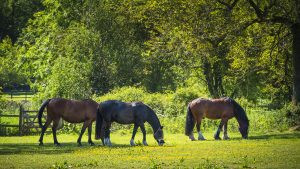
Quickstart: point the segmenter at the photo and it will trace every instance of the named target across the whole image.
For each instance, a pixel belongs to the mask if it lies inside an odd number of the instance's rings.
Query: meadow
[[[238,125],[235,119],[229,120],[229,135],[231,139],[227,141],[215,141],[213,138],[213,133],[217,128],[219,121],[204,119],[201,128],[207,140],[191,142],[184,134],[184,126],[187,101],[203,95],[188,89],[179,89],[172,93],[156,93],[150,94],[139,88],[124,87],[113,91],[103,96],[92,98],[100,102],[104,100],[115,99],[126,101],[132,101],[139,100],[144,102],[152,107],[158,115],[161,122],[164,126],[166,144],[159,148],[152,135],[152,128],[146,122],[147,140],[149,146],[142,146],[142,135],[139,129],[135,141],[138,146],[132,147],[129,145],[132,129],[132,125],[123,125],[113,124],[111,139],[113,147],[104,147],[100,141],[94,141],[97,145],[92,147],[87,144],[87,138],[86,133],[82,140],[83,142],[83,147],[78,147],[76,143],[77,137],[82,125],[71,125],[66,122],[63,129],[58,133],[58,141],[63,145],[59,147],[54,146],[51,129],[48,129],[44,140],[45,146],[38,146],[39,135],[23,136],[16,136],[18,133],[17,129],[12,129],[5,132],[6,136],[0,136],[0,168],[94,168],[300,168],[300,132],[294,131],[289,131],[289,122],[282,110],[273,110],[263,106],[266,104],[262,101],[258,104],[254,104],[240,99],[238,100],[245,109],[250,120],[250,138],[247,140],[242,140],[238,130]],[[12,102],[5,102],[2,114],[18,114],[19,110],[15,100]],[[41,104],[34,104],[33,100],[30,102],[22,102],[22,105],[28,110],[37,110]],[[6,124],[18,124],[18,119],[1,117],[0,122]]]
[[[163,146],[158,146],[150,133],[147,136],[149,146],[142,146],[141,142],[142,136],[141,132],[138,132],[136,139],[137,146],[132,147],[128,144],[131,136],[129,131],[118,130],[112,133],[111,139],[113,144],[113,147],[104,147],[99,141],[95,141],[96,146],[89,146],[87,143],[87,137],[83,136],[83,147],[78,147],[76,143],[77,135],[73,134],[59,134],[58,139],[62,145],[60,148],[53,145],[52,134],[46,134],[45,139],[45,146],[38,146],[38,136],[26,136],[20,137],[16,136],[8,137],[0,137],[0,168],[98,168],[300,168],[300,132],[292,132],[258,133],[256,134],[250,133],[250,138],[247,140],[242,140],[239,133],[229,133],[232,140],[224,141],[225,140],[217,141],[213,140],[213,132],[204,133],[207,138],[207,141],[189,141],[187,137],[182,134],[176,134],[166,133],[165,138],[166,144]]]

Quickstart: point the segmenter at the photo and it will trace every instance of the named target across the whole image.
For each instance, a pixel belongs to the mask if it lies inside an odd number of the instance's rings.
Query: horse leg
[[[112,146],[110,139],[110,132],[111,122],[106,122],[105,127],[105,133],[104,144],[108,146]]]
[[[45,123],[42,127],[42,129],[39,141],[41,143],[38,145],[43,145],[43,140],[44,134],[50,124],[51,124],[52,120],[52,118],[51,120],[49,116],[48,115],[46,122]]]
[[[90,124],[90,121],[85,121],[81,130],[81,132],[77,141],[79,147],[80,146],[82,145],[81,142],[82,135],[83,135],[86,129]]]
[[[214,136],[215,140],[220,140],[221,138],[219,136],[223,126],[225,122],[224,119],[222,119],[218,128]]]
[[[140,127],[142,131],[143,135],[143,145],[148,146],[147,142],[146,141],[146,132],[144,124],[141,124]]]
[[[134,140],[137,130],[139,126],[136,124],[134,124],[134,127],[131,140],[130,139],[130,144],[131,146],[135,146]]]
[[[91,137],[92,131],[92,122],[88,127],[88,142],[91,146],[95,145],[92,141]]]
[[[190,135],[189,134],[189,138],[191,141],[195,141],[196,140],[193,133],[193,128],[192,131]],[[194,129],[194,125],[193,123],[193,127]],[[194,121],[194,123],[195,123],[195,122]]]
[[[227,128],[228,122],[227,120],[224,124],[223,131],[224,132],[223,135],[223,140],[228,140],[229,138],[227,134]]]
[[[52,128],[54,143],[55,145],[60,146],[60,142],[59,144],[57,140],[56,132],[59,122],[60,118],[53,120],[53,124]]]
[[[201,116],[200,121],[198,118],[196,126],[198,134],[198,140],[206,140],[202,134],[201,129],[200,131],[202,117]]]

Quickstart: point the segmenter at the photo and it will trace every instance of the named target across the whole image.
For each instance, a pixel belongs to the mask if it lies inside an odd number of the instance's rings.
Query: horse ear
[[[162,130],[164,126],[161,126],[161,128]]]

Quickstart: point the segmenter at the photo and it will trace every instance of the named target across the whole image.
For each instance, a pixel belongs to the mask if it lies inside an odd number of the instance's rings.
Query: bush
[[[127,102],[137,101],[141,101],[150,106],[156,113],[158,115],[161,122],[165,127],[164,129],[168,132],[173,133],[184,133],[185,120],[187,105],[190,101],[196,98],[201,97],[208,97],[199,90],[198,92],[198,86],[194,87],[178,88],[175,92],[163,93],[148,93],[144,88],[128,87],[118,88],[103,96],[95,97],[95,100],[100,101],[111,100],[119,100]],[[271,110],[260,107],[257,107],[257,105],[248,101],[244,99],[237,99],[237,102],[241,104],[242,107],[244,107],[250,121],[250,132],[282,131],[288,129],[288,123],[284,113],[280,110]],[[221,120],[211,120],[206,118],[202,120],[201,130],[208,131],[216,130]],[[238,124],[234,117],[233,119],[228,122],[228,128],[229,132],[238,132]],[[114,125],[114,129],[120,129],[124,128],[124,125]],[[151,125],[146,125],[147,132],[152,132]],[[130,125],[126,127],[127,129],[133,127]]]
[[[300,107],[298,104],[297,106],[291,103],[290,103],[287,108],[288,109],[285,109],[281,110],[284,111],[286,116],[288,120],[288,124],[291,126],[300,125]],[[284,114],[283,112],[282,114]]]

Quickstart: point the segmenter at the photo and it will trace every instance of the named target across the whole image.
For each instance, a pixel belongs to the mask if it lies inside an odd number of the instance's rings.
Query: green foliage
[[[96,2],[91,0],[81,1],[71,1],[45,0],[41,2],[37,0],[32,1],[18,0],[3,0],[1,4],[0,19],[1,24],[0,37],[0,87],[7,87],[17,84],[26,83],[39,92],[33,100],[39,102],[47,98],[60,97],[79,99],[94,97],[101,101],[109,99],[117,99],[125,101],[143,101],[154,109],[160,116],[177,117],[181,120],[189,101],[198,97],[212,97],[229,96],[233,98],[244,98],[252,104],[262,99],[270,100],[269,108],[275,109],[273,118],[271,111],[258,110],[264,112],[254,124],[261,125],[264,129],[275,125],[282,118],[277,110],[283,108],[290,99],[293,89],[292,85],[294,76],[293,65],[294,50],[292,41],[293,35],[290,24],[299,24],[299,17],[296,12],[300,5],[290,1],[283,1],[286,3],[264,1],[259,3],[248,1],[209,1],[205,0],[197,1],[190,0],[164,1],[125,1],[121,0]],[[204,120],[203,125],[208,128],[218,123]],[[296,119],[298,113],[287,113],[289,118]],[[284,21],[276,21],[276,15],[285,17]],[[255,106],[251,105],[249,111],[256,110]],[[283,9],[291,12],[286,14]],[[104,96],[96,98],[99,94]]]
[[[100,102],[107,100],[119,100],[127,102],[141,101],[150,106],[158,115],[161,121],[162,125],[168,126],[164,129],[172,133],[184,133],[185,118],[187,109],[188,102],[196,98],[201,97],[207,97],[198,89],[198,85],[193,85],[195,86],[183,88],[179,88],[174,92],[164,93],[166,94],[158,93],[150,93],[146,92],[143,88],[127,87],[116,89],[107,94],[103,96],[93,98],[97,101]],[[288,121],[289,120],[281,110],[270,110],[262,107],[258,104],[254,104],[243,99],[236,99],[244,108],[250,121],[250,132],[277,131],[284,131],[289,128]],[[216,129],[220,122],[219,120],[212,120],[205,118],[207,119],[203,119],[201,128],[205,131],[212,131]],[[238,124],[234,117],[233,119],[229,121],[228,127],[229,131],[238,132]],[[114,124],[115,125],[114,129],[120,129],[124,128],[128,129],[128,127],[126,126]],[[146,125],[147,132],[152,132],[151,126]],[[261,103],[262,106],[266,103]]]
[[[300,105],[289,104],[289,106],[285,109],[282,110],[282,114],[286,114],[284,115],[286,116],[288,120],[288,124],[291,126],[299,125],[300,123]]]
[[[29,0],[31,1],[25,0],[1,0],[0,3],[0,40],[1,40],[7,36],[9,37],[15,42],[19,36],[22,30],[26,25],[27,21],[32,17],[34,13],[40,10],[41,10],[42,6],[41,0]]]
[[[89,97],[92,93],[103,94],[115,88],[126,86],[140,86],[153,93],[158,92],[167,93],[185,85],[188,79],[194,78],[203,84],[205,95],[212,97],[228,96],[235,97],[242,97],[255,102],[258,98],[270,99],[279,108],[283,108],[282,99],[289,101],[292,90],[292,49],[290,29],[276,24],[265,24],[265,18],[260,18],[263,23],[256,23],[255,14],[251,9],[253,5],[249,2],[223,3],[212,1],[144,1],[106,1],[96,2],[89,0],[82,2],[47,0],[29,7],[27,2],[20,0],[16,1],[5,1],[2,12],[4,16],[10,15],[23,4],[27,14],[21,23],[28,20],[26,27],[20,26],[22,32],[14,46],[9,40],[2,40],[1,55],[5,56],[5,66],[12,60],[12,56],[16,57],[16,66],[4,68],[0,72],[7,85],[12,85],[13,81],[6,78],[19,79],[20,74],[8,76],[7,69],[18,70],[30,84],[32,88],[36,88],[40,93],[39,97],[59,96],[77,98]],[[275,2],[271,5],[268,1],[257,4],[258,8],[271,11],[265,15],[276,12],[283,14],[280,7],[292,10],[290,17],[294,23],[296,17],[293,2],[282,4]],[[58,62],[66,63],[71,65],[65,71],[53,69],[60,66]],[[64,86],[68,83],[77,83],[73,80],[76,75],[85,76],[77,84]],[[80,84],[85,84],[80,92],[75,92]],[[62,76],[58,78],[58,73],[69,73]],[[81,66],[86,69],[77,73]],[[71,88],[69,91],[60,88]],[[67,83],[61,83],[63,78]],[[68,81],[65,77],[73,78]],[[87,92],[79,96],[83,92]]]
[[[90,64],[84,64],[84,63],[69,59],[61,57],[57,59],[56,58],[53,68],[52,74],[48,77],[49,79],[48,84],[45,89],[46,97],[40,97],[42,98],[46,98],[61,97],[79,99],[87,98],[90,96],[91,92],[90,87],[90,83],[88,77],[88,75],[90,71]],[[44,90],[39,90],[42,91]]]
[[[18,63],[15,56],[17,53],[16,49],[13,45],[11,39],[7,37],[0,42],[0,87],[5,88],[12,88],[12,85],[15,84],[21,84],[26,83],[26,81],[25,77],[22,77],[22,72],[20,72],[18,67]]]

